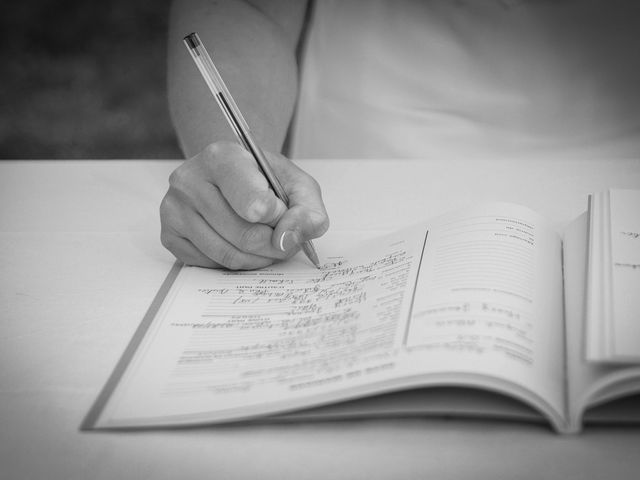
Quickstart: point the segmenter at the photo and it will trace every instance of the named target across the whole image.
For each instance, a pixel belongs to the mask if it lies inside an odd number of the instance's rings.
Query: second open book
[[[599,366],[584,361],[583,334],[588,226],[585,214],[569,226],[562,240],[539,215],[521,206],[493,203],[442,216],[428,223],[365,241],[339,235],[329,236],[319,244],[319,252],[328,255],[321,270],[314,269],[300,256],[288,262],[255,272],[216,271],[191,267],[175,268],[84,424],[86,428],[130,428],[206,424],[259,418],[336,418],[358,416],[424,414],[464,414],[522,418],[546,418],[558,432],[578,432],[585,418],[640,420],[640,408],[632,398],[640,393],[640,366]]]

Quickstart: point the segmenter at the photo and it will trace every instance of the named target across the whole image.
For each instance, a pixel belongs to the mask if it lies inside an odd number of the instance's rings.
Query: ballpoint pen
[[[249,127],[227,88],[223,80],[198,35],[194,32],[184,37],[183,41],[197,66],[206,83],[240,143],[251,153],[276,196],[288,207],[289,203],[288,196],[271,167],[264,153],[258,145],[250,131]],[[311,262],[319,269],[320,265],[316,251],[311,241],[307,241],[302,243],[302,249]]]

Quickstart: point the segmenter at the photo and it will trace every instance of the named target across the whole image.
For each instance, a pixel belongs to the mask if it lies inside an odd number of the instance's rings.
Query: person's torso
[[[413,157],[515,157],[549,155],[572,156],[640,156],[640,3],[622,0],[359,0],[316,0],[307,44],[297,113],[293,129],[291,156],[320,158]]]

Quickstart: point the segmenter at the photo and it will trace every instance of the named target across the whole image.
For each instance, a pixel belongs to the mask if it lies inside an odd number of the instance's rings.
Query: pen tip
[[[320,269],[321,267],[319,259],[314,247],[311,241],[308,241],[303,243],[302,247],[304,252],[308,258],[314,265],[316,268]]]

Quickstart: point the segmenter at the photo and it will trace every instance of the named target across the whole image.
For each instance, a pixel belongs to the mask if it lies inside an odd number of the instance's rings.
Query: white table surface
[[[394,478],[576,478],[637,479],[640,471],[640,428],[589,427],[579,437],[557,436],[547,426],[512,422],[415,418],[278,425],[252,425],[128,433],[80,433],[78,427],[131,337],[174,259],[159,243],[158,206],[176,161],[0,161],[0,479],[263,478]],[[530,206],[551,220],[558,229],[585,210],[588,193],[610,187],[640,189],[640,160],[593,161],[551,160],[519,162],[495,161],[368,161],[326,160],[300,162],[321,184],[334,229],[387,229],[404,225],[482,200],[506,200]]]

